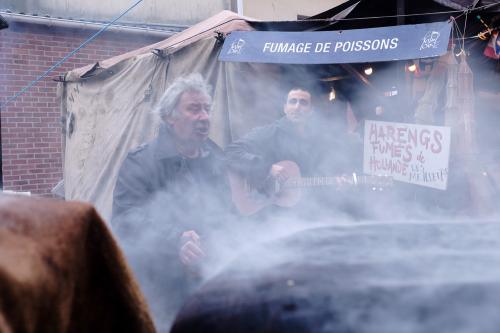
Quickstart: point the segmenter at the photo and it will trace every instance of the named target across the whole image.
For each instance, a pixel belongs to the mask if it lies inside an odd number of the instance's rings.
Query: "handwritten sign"
[[[364,135],[364,159],[363,163],[364,173],[372,175],[385,175],[392,176],[394,180],[420,185],[443,190],[447,188],[449,154],[450,150],[450,127],[445,127],[374,121],[366,121]]]

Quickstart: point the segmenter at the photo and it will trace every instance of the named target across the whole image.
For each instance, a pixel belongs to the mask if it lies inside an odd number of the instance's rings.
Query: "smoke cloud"
[[[220,202],[217,194],[178,209],[167,204],[174,201],[165,193],[159,193],[147,206],[149,224],[122,242],[151,306],[160,330],[167,332],[178,315],[173,332],[252,332],[268,330],[274,332],[492,332],[499,324],[495,311],[498,305],[500,271],[498,267],[500,244],[497,240],[496,210],[492,210],[480,217],[474,207],[470,182],[463,174],[464,167],[452,159],[450,163],[449,188],[444,191],[397,182],[391,187],[347,184],[339,189],[334,187],[303,189],[301,203],[290,209],[271,209],[272,213],[243,217],[233,212],[229,215],[215,213]],[[318,83],[318,70],[310,66],[297,66],[283,71],[284,80],[278,88],[285,95],[290,87],[308,85],[313,93],[315,112],[324,119],[317,131],[332,139],[315,148],[326,153],[327,165],[346,165],[346,161],[356,163],[352,171],[361,176],[362,119],[411,122],[414,109],[406,110],[403,118],[391,119],[392,115],[403,107],[405,100],[384,95],[384,89],[379,89],[379,93],[351,79],[333,84],[339,98],[331,102],[327,97],[333,86],[329,83]],[[179,279],[190,279],[193,287],[189,295],[176,293],[176,285],[165,284],[162,277],[171,277],[179,259],[160,252],[168,245],[163,240],[176,218],[192,221],[191,227],[202,235],[202,246],[207,255],[192,275],[183,271]],[[374,82],[390,82],[379,86],[393,89],[392,78],[396,69],[388,66]],[[350,105],[359,122],[352,130],[348,129],[347,112]],[[181,195],[186,198],[198,197],[198,189],[184,190]],[[259,104],[266,104],[266,92],[256,89],[259,93]],[[195,224],[208,216],[211,223],[203,226]],[[378,105],[384,109],[383,119],[375,112]],[[323,175],[335,175],[327,169],[320,169]],[[443,125],[444,117],[438,118],[436,125]],[[406,104],[414,107],[419,99]],[[249,104],[247,112],[256,112]],[[277,105],[275,99],[268,104]]]

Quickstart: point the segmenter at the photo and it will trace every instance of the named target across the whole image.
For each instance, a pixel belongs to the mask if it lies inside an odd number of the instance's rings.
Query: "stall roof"
[[[89,75],[108,68],[126,59],[150,54],[153,50],[166,50],[167,53],[210,36],[214,36],[215,32],[226,33],[236,30],[252,30],[248,23],[249,18],[241,16],[230,11],[223,11],[218,14],[187,29],[157,43],[110,58],[106,59],[95,64],[91,64],[71,71],[66,74],[65,80],[76,80],[80,77]]]
[[[312,31],[319,30],[325,26],[325,20],[278,21],[259,21],[255,19],[239,15],[233,12],[225,10],[214,16],[168,38],[157,43],[117,56],[80,68],[73,70],[66,75],[65,80],[74,80],[97,72],[112,66],[123,60],[142,55],[147,54],[156,49],[160,50],[164,50],[168,53],[175,49],[179,49],[187,45],[210,36],[220,33],[226,34],[232,31],[238,30],[242,31],[255,30],[264,31],[268,30],[279,31]],[[346,11],[345,6],[341,5],[334,8],[337,17],[343,18],[351,11]]]

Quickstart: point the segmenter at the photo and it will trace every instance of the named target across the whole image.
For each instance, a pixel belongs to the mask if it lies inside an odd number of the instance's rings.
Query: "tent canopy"
[[[256,90],[260,86],[264,86],[263,79],[278,81],[278,68],[270,66],[263,66],[223,64],[217,61],[218,52],[222,43],[216,37],[216,31],[226,34],[235,30],[249,30],[254,29],[248,24],[247,19],[229,11],[225,11],[161,42],[91,65],[68,72],[60,86],[63,116],[67,119],[66,125],[64,169],[65,198],[69,200],[81,200],[93,202],[106,220],[111,216],[112,193],[120,165],[129,150],[152,139],[156,134],[161,120],[151,112],[161,95],[175,78],[193,72],[199,72],[210,82],[214,90],[214,110],[210,137],[222,147],[236,135],[241,135],[245,128],[261,125],[277,117],[275,104],[268,105],[268,101],[258,100]],[[272,85],[269,89],[270,100],[277,101]]]
[[[244,31],[252,29],[247,22],[248,18],[238,15],[230,11],[222,11],[214,16],[168,38],[157,43],[153,44],[110,58],[104,60],[98,63],[75,69],[67,73],[65,79],[67,81],[76,81],[83,77],[96,74],[115,65],[122,61],[136,57],[149,56],[153,50],[162,50],[168,53],[172,53],[185,46],[207,38],[213,37],[215,30],[225,34],[237,30],[242,30]]]

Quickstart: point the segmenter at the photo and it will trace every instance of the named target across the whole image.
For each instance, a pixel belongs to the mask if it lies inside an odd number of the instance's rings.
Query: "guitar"
[[[363,175],[359,176],[354,173],[350,176],[324,177],[301,177],[300,168],[294,161],[282,161],[275,163],[283,168],[282,173],[286,179],[282,184],[270,177],[261,189],[256,189],[250,186],[245,178],[238,174],[230,171],[228,176],[232,194],[232,200],[235,206],[240,213],[245,216],[253,215],[268,205],[276,205],[282,207],[293,207],[300,201],[302,196],[301,189],[305,187],[330,186],[335,186],[338,188],[349,186],[370,185],[374,190],[380,190],[386,187],[392,186],[393,182],[392,177],[386,176],[373,176]]]

